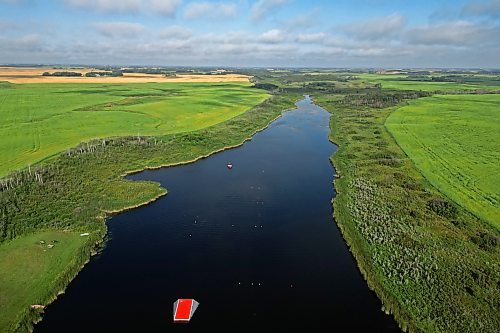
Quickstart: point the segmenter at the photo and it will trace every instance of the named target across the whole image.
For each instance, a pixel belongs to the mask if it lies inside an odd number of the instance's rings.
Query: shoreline
[[[56,280],[65,280],[62,285],[55,288],[54,292],[49,292],[47,297],[48,301],[43,303],[46,307],[57,300],[58,296],[64,293],[69,284],[74,280],[83,269],[87,263],[91,261],[92,257],[105,247],[107,232],[107,222],[111,216],[130,210],[148,205],[168,194],[167,189],[163,188],[160,183],[156,183],[158,187],[162,192],[151,198],[143,202],[118,209],[110,210],[102,210],[102,215],[95,216],[102,224],[102,228],[96,229],[95,232],[96,236],[85,244],[80,250],[84,256],[73,265],[67,267],[67,271]],[[252,139],[254,135],[268,128],[274,122],[281,117],[284,113],[295,109],[295,107],[280,110],[278,115],[273,117],[267,121],[265,125],[257,128],[249,135],[244,137],[239,143],[214,150],[190,160],[173,163],[167,163],[154,166],[146,166],[142,168],[127,171],[118,177],[121,181],[128,175],[142,172],[146,170],[152,170],[194,163],[198,161],[209,157],[217,153],[242,146],[243,144]],[[35,324],[43,320],[43,311],[34,311],[30,309],[23,311],[16,323],[9,329],[13,331],[25,327],[27,331],[33,332]],[[241,115],[243,116],[252,110],[253,108]],[[263,103],[267,102],[271,99],[266,99]]]

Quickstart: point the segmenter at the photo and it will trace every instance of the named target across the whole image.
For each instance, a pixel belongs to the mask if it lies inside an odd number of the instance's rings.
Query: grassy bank
[[[448,95],[446,96],[436,96],[413,101],[409,105],[398,109],[388,117],[386,125],[399,144],[421,172],[434,186],[451,199],[499,229],[500,229],[500,135],[500,95],[484,95],[456,96]]]
[[[247,83],[152,83],[142,84],[0,84],[0,153],[3,158],[0,168],[0,178],[13,170],[25,167],[86,141],[99,138],[136,135],[149,136],[194,131],[211,126],[241,114],[269,97],[265,91],[253,88]]]
[[[339,149],[332,159],[340,177],[335,182],[337,196],[334,202],[335,218],[364,276],[382,301],[386,311],[392,313],[403,328],[413,332],[496,332],[500,324],[498,313],[500,294],[497,283],[500,279],[500,250],[497,244],[499,235],[498,231],[444,197],[429,183],[397,144],[384,125],[387,117],[399,107],[384,106],[386,99],[383,91],[376,96],[346,96],[315,94],[315,101],[331,112],[331,139],[339,145]]]
[[[4,332],[6,327],[5,323],[13,322],[15,318],[20,318],[30,313],[30,305],[37,304],[46,304],[46,290],[52,290],[59,286],[62,290],[72,274],[70,268],[76,265],[82,255],[81,251],[89,241],[89,236],[81,237],[77,232],[49,231],[42,231],[0,245],[0,295],[0,327]]]
[[[18,295],[9,292],[11,288],[0,287],[7,292],[0,312],[17,313],[16,317],[0,317],[0,331],[28,331],[33,321],[40,317],[40,312],[25,309],[26,304],[47,304],[62,290],[88,259],[96,244],[105,234],[105,212],[118,211],[145,203],[166,192],[157,183],[129,181],[122,179],[122,175],[131,171],[191,161],[197,158],[228,147],[239,145],[260,129],[264,128],[284,110],[292,108],[299,95],[275,96],[250,110],[225,122],[198,131],[154,137],[126,137],[109,140],[99,140],[83,144],[64,153],[57,158],[23,171],[10,174],[0,193],[0,235],[2,242],[0,249],[5,256],[9,256],[9,250],[19,251],[18,244],[29,246],[40,237],[39,230],[68,230],[75,233],[88,232],[92,238],[83,244],[71,245],[79,249],[78,256],[66,261],[63,256],[52,257],[67,269],[60,272],[50,270],[51,274],[55,274],[53,283],[48,286],[37,284],[19,270],[12,271],[7,275],[33,291],[21,303],[13,301]],[[72,241],[59,242],[61,250]],[[45,280],[43,273],[38,279]],[[50,267],[51,257],[46,264]],[[80,242],[80,237],[73,240]]]

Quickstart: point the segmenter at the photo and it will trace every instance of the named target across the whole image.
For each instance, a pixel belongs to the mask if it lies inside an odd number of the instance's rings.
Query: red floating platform
[[[178,299],[174,304],[174,322],[180,323],[184,322],[185,323],[190,321],[199,304],[198,302],[193,299]]]

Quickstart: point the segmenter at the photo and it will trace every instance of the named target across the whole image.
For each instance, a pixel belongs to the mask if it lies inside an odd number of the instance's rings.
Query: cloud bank
[[[299,2],[291,0],[228,1],[224,0],[60,0],[56,9],[70,18],[65,28],[56,20],[30,22],[3,17],[0,11],[0,63],[65,63],[98,64],[179,65],[351,67],[500,67],[500,20],[496,18],[500,8],[500,0],[468,0],[447,15],[435,19],[439,6],[428,12],[428,19],[419,21],[403,10],[391,11],[386,14],[346,19],[342,22],[321,21],[322,8],[309,8],[309,12],[294,9]],[[10,10],[31,10],[31,6],[11,0],[0,0]],[[87,19],[77,24],[72,22],[71,17],[79,18],[80,14]]]

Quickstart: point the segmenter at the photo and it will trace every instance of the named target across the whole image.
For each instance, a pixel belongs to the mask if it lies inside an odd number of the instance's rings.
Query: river
[[[142,172],[128,177],[135,180],[153,180],[161,183],[170,192],[152,204],[117,215],[108,221],[109,240],[101,254],[92,258],[63,294],[47,308],[44,318],[35,328],[35,332],[146,332],[231,330],[237,332],[254,327],[264,330],[294,330],[306,324],[309,331],[356,332],[400,332],[394,320],[381,311],[381,304],[373,292],[369,290],[333,219],[331,201],[335,194],[332,183],[335,172],[328,158],[337,150],[328,140],[330,114],[307,98],[297,103],[297,109],[288,112],[242,146],[225,151],[191,164]],[[179,298],[195,298],[200,304],[190,324],[172,324],[173,302]],[[230,170],[226,166],[230,161],[235,166]]]

